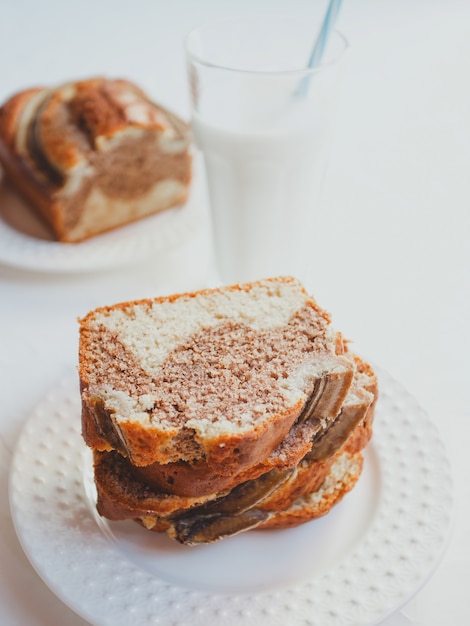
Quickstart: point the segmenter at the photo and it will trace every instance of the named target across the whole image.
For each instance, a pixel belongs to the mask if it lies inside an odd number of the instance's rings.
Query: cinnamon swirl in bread
[[[11,97],[0,109],[0,161],[7,175],[17,190],[44,219],[56,239],[63,242],[77,242],[184,202],[187,197],[191,176],[190,135],[188,126],[171,112],[150,101],[143,91],[129,81],[97,78],[70,83],[53,89],[44,88],[30,89]]]
[[[329,317],[294,279],[280,278],[217,289],[116,305],[93,311],[81,320],[80,368],[85,440],[92,448],[104,450],[117,449],[138,467],[155,463],[202,462],[224,474],[237,472],[266,458],[286,436],[294,423],[309,422],[323,430],[338,414],[352,382],[355,366],[350,355],[337,355],[337,336],[331,327]]]

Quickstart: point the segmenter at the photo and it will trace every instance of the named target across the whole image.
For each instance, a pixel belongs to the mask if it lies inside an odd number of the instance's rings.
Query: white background
[[[309,287],[321,305],[332,312],[335,325],[355,341],[355,349],[399,379],[433,418],[446,444],[454,467],[456,498],[455,527],[447,555],[430,581],[401,611],[384,622],[385,626],[468,624],[470,616],[465,590],[470,574],[470,465],[467,454],[470,412],[468,403],[470,284],[470,2],[463,0],[346,0],[338,24],[351,44],[323,210],[319,216],[311,253],[317,272]],[[206,243],[207,224],[203,221],[193,241],[180,248],[125,270],[69,275],[25,271],[0,265],[0,502],[0,624],[8,626],[84,625],[83,621],[56,599],[30,567],[16,539],[9,512],[7,489],[9,463],[15,442],[32,406],[76,363],[77,317],[99,305],[204,285],[210,271],[211,255]],[[19,89],[100,74],[132,78],[158,100],[183,116],[190,116],[183,53],[183,36],[193,26],[218,17],[268,12],[298,15],[312,20],[312,38],[326,2],[293,0],[204,0],[62,1],[4,0],[0,7],[0,101]]]

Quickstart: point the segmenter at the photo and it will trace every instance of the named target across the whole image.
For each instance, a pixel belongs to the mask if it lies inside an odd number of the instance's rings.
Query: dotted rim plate
[[[203,188],[199,160],[195,157],[193,182],[188,201],[183,205],[172,208],[77,244],[68,244],[50,240],[43,226],[14,191],[2,183],[0,171],[0,263],[21,269],[58,273],[92,271],[123,267],[143,260],[151,255],[171,248],[182,243],[200,227],[201,221],[200,210],[203,200]]]
[[[207,626],[224,622],[237,626],[255,623],[259,626],[285,625],[336,626],[375,624],[404,604],[426,581],[442,557],[450,532],[452,512],[452,479],[444,447],[430,418],[399,383],[378,368],[381,393],[377,407],[374,438],[366,451],[365,470],[356,488],[325,518],[288,531],[250,532],[196,550],[179,545],[172,554],[174,543],[156,533],[149,533],[132,522],[101,524],[95,513],[84,460],[87,452],[80,435],[80,403],[77,379],[72,375],[51,391],[35,409],[21,433],[12,462],[10,478],[10,504],[13,520],[21,544],[36,571],[63,602],[94,625],[161,624]],[[331,562],[316,562],[315,546],[336,544],[338,530],[356,525],[356,530]],[[157,571],[150,571],[132,551],[133,532],[155,543],[152,548]],[[271,569],[279,572],[280,580],[256,581],[256,566],[252,556],[260,545],[260,555],[269,555],[258,576]],[[228,588],[230,578],[223,573],[234,569],[238,581],[253,568],[255,579],[244,589]],[[291,564],[282,562],[289,552],[304,560],[299,577],[290,575]],[[176,580],[170,564],[179,561],[182,571],[188,563],[187,578]],[[206,568],[220,568],[204,583]],[[191,583],[200,572],[203,586]],[[220,574],[220,588],[210,588]],[[311,571],[305,570],[305,562],[313,563]],[[127,523],[132,528],[126,542]]]

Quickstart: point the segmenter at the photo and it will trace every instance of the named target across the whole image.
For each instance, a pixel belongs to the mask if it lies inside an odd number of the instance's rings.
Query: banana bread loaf
[[[144,92],[130,81],[95,78],[71,83],[55,88],[39,88],[26,90],[11,97],[0,109],[0,162],[14,186],[44,220],[57,240],[64,242],[77,242],[184,202],[187,197],[191,176],[190,133],[187,125],[174,114],[150,101]]]

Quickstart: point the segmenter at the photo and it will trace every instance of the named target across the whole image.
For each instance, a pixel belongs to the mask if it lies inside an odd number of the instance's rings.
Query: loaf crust
[[[130,81],[96,78],[68,84],[53,89],[41,88],[29,89],[13,96],[0,109],[0,162],[13,185],[45,221],[54,237],[60,241],[75,243],[183,202],[187,199],[191,175],[190,133],[188,126],[175,115],[149,100],[145,93]]]
[[[274,512],[269,518],[257,526],[254,530],[279,529],[292,528],[306,523],[327,515],[335,505],[339,503],[355,486],[360,477],[363,466],[363,457],[360,453],[352,454],[345,451],[330,468],[330,473],[325,478],[320,488],[307,493],[294,500],[288,508]]]

